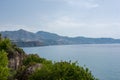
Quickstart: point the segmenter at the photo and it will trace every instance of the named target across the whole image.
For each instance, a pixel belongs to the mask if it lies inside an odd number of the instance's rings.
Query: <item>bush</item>
[[[11,44],[12,45],[9,39],[4,39],[0,40],[0,50],[5,50],[5,51],[9,48],[11,48]]]
[[[40,70],[36,70],[36,72],[35,73],[31,75],[29,79],[32,80],[97,80],[91,73],[88,69],[89,68],[84,69],[84,68],[79,66],[75,63],[70,62],[66,62],[60,61],[62,62],[57,62],[52,65],[47,66],[49,65],[44,65]]]
[[[6,52],[2,50],[1,52],[0,50],[0,80],[7,80],[7,79],[9,75],[8,60],[7,55],[7,53]]]
[[[53,63],[52,62],[43,58],[41,58],[36,54],[29,54],[23,61],[23,65],[25,65],[25,66],[29,65],[33,63],[41,63],[45,64],[45,63],[49,64]]]

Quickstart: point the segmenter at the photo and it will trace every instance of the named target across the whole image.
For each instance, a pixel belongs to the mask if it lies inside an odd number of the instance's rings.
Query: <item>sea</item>
[[[45,58],[49,60],[56,61],[54,62],[61,61],[70,61],[75,62],[77,61],[80,66],[89,68],[89,69],[95,77],[99,79],[100,80],[120,80],[120,44],[81,44],[79,45],[58,45],[50,46],[34,47],[24,47],[23,50],[28,54],[32,53],[33,54],[37,54],[41,57]]]

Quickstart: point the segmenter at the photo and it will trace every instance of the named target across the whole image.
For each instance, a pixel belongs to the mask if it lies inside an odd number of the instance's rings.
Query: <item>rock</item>
[[[21,74],[16,75],[19,76],[15,78],[18,80],[28,80],[28,77],[33,73],[37,70],[35,69],[41,69],[42,65],[43,64],[37,63],[32,65],[31,65],[23,70],[21,73]]]
[[[15,51],[13,52],[9,52],[8,55],[9,62],[8,67],[14,70],[16,70],[20,67],[22,66],[22,62],[25,56],[25,54],[23,53],[17,52],[19,51]]]
[[[27,68],[26,72],[30,74],[34,72],[36,69],[40,69],[42,66],[42,64],[38,63],[36,64],[31,66]]]

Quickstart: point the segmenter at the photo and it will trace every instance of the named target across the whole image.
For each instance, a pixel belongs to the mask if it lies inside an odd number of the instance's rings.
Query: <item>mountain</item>
[[[41,31],[39,31],[35,34],[38,36],[44,39],[49,39],[53,40],[51,39],[57,40],[61,38],[61,37],[63,37],[56,34],[47,32]]]
[[[61,36],[57,34],[43,31],[39,31],[35,33],[30,32],[22,29],[15,31],[4,31],[0,32],[1,33],[3,37],[7,37],[11,39],[13,42],[14,43],[18,45],[19,46],[23,46],[27,47],[32,46],[37,46],[52,45],[60,45],[67,44],[65,45],[70,44],[107,44],[120,43],[120,39],[106,38],[95,38],[79,37],[73,37]]]
[[[1,33],[3,37],[7,37],[11,39],[12,40],[19,41],[17,40],[21,41],[19,40],[24,41],[35,41],[39,40],[40,36],[39,39],[34,33],[26,31],[22,29],[21,29],[17,31],[4,31],[0,32]]]

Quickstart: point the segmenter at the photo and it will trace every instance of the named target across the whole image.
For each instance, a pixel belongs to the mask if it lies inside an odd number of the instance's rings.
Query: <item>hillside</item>
[[[3,37],[7,37],[11,39],[10,40],[19,46],[25,47],[38,46],[53,45],[61,45],[66,44],[64,45],[71,44],[109,44],[120,43],[120,39],[106,38],[91,38],[83,37],[77,36],[79,37],[73,37],[61,36],[57,34],[53,33],[51,33],[43,31],[39,31],[35,33],[30,32],[22,29],[21,29],[17,31],[4,31],[0,32],[3,36]]]

